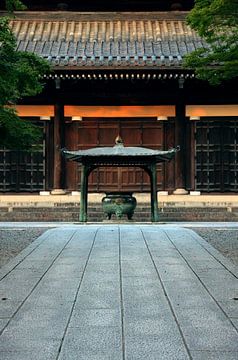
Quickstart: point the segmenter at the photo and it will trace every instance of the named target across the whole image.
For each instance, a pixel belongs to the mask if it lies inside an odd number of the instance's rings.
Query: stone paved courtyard
[[[202,360],[238,360],[238,269],[210,245],[192,231],[174,226],[158,225],[114,225],[83,225],[63,227],[47,231],[31,244],[15,258],[1,269],[0,298],[0,325],[2,333],[0,340],[0,357],[4,360],[110,360],[183,360],[187,359]]]

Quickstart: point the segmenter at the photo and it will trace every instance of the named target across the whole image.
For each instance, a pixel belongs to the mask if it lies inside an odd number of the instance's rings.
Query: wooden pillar
[[[56,195],[65,194],[64,187],[64,161],[62,157],[61,150],[65,145],[64,122],[64,108],[63,103],[59,102],[54,105],[54,113],[53,136],[53,141],[54,145],[53,152],[53,161],[54,165],[53,172],[53,189],[50,193]]]
[[[158,208],[157,189],[157,167],[155,162],[153,165],[152,163],[150,167],[151,169],[150,173],[151,191],[151,221],[153,222],[157,222],[158,220]]]
[[[186,108],[184,98],[184,91],[183,87],[178,90],[178,98],[176,106],[175,132],[175,146],[180,145],[180,151],[176,153],[175,160],[175,191],[172,193],[179,195],[183,195],[188,193],[186,189],[186,158],[187,160],[186,147]]]
[[[164,134],[165,138],[164,143],[164,148],[167,149],[173,148],[176,146],[175,143],[175,120],[174,118],[173,119],[169,119],[169,120],[164,122]],[[165,183],[164,190],[170,191],[170,192],[174,191],[175,187],[175,162],[174,160],[164,164],[165,178]]]
[[[86,165],[82,164],[81,169],[81,183],[80,202],[80,222],[87,222],[87,206],[88,188],[88,174],[89,176],[88,168]]]
[[[53,136],[53,120],[51,117],[51,119],[52,120],[44,122],[46,123],[45,145],[45,149],[46,153],[45,152],[46,164],[45,175],[46,181],[46,185],[45,190],[51,190],[53,187],[53,163],[54,161],[53,156],[54,152],[53,147],[53,140],[52,142]]]
[[[195,190],[195,178],[196,174],[195,165],[195,155],[196,157],[195,148],[195,125],[196,127],[195,121],[189,121],[190,140],[190,145],[189,150],[190,148],[190,160],[187,156],[187,158],[190,163],[190,171],[189,175],[190,183],[190,188],[191,190]]]

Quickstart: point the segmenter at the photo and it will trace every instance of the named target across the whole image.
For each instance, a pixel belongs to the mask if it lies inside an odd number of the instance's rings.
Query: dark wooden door
[[[46,172],[45,149],[45,143],[44,136],[42,136],[42,143],[38,145],[37,149],[30,151],[17,151],[9,150],[4,148],[0,149],[0,192],[37,192],[45,189],[45,176]],[[44,134],[45,131],[45,126],[43,122],[34,121],[34,124],[37,124]]]
[[[163,124],[155,119],[149,118],[138,119],[124,118],[111,119],[107,118],[100,118],[96,119],[87,119],[78,124],[78,149],[85,149],[95,147],[114,146],[116,135],[120,134],[124,142],[124,146],[141,146],[156,149],[163,149],[163,140],[164,136],[163,129]],[[148,176],[144,171],[139,168],[131,167],[101,167],[92,172],[89,178],[89,191],[93,192],[116,191],[134,191],[141,192],[150,190],[150,185]],[[159,190],[164,187],[164,169],[163,165],[158,165],[158,169],[157,173]]]
[[[195,151],[196,155],[195,160],[195,181],[196,189],[206,192],[238,192],[238,124],[236,119],[223,119],[219,120],[213,119],[209,119],[209,120],[196,123],[195,138]]]

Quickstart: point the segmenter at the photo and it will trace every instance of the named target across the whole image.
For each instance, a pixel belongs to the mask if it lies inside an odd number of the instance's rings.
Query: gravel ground
[[[7,263],[10,259],[14,257],[26,247],[48,229],[46,228],[6,228],[0,227],[0,267]]]
[[[49,228],[39,228],[33,227],[23,228],[8,228],[0,227],[0,267],[7,263],[11,258],[17,255],[17,254],[48,229]],[[218,250],[225,256],[229,258],[232,262],[238,265],[238,228],[203,228],[205,227],[197,228],[193,228],[189,228],[194,231],[201,236]]]
[[[193,227],[189,228],[194,231],[203,238],[215,248],[219,251],[225,256],[231,260],[234,264],[238,265],[238,228],[191,228]]]

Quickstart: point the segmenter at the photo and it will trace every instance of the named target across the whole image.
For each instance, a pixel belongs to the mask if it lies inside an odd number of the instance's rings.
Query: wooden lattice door
[[[195,130],[195,183],[196,189],[206,192],[238,192],[238,123],[237,119],[224,119],[218,120],[211,118],[209,120],[196,122]]]
[[[29,151],[17,151],[9,150],[4,148],[0,149],[0,192],[37,192],[41,190],[45,189],[45,142],[42,135],[42,142],[35,150]],[[44,133],[44,124],[41,122],[35,122],[42,130]]]

